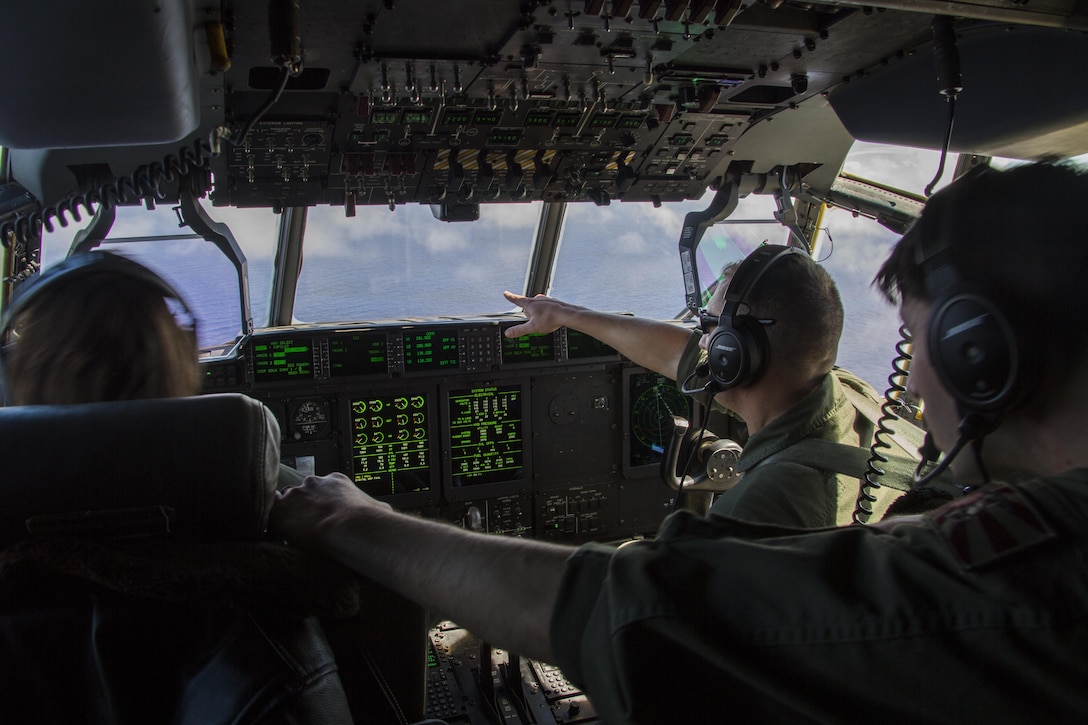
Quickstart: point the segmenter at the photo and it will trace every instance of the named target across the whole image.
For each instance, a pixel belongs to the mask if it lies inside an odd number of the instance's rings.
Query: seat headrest
[[[272,413],[260,402],[241,394],[219,394],[194,397],[67,405],[0,407],[0,540],[2,547],[33,534],[108,537],[168,534],[181,539],[205,541],[254,541],[260,539],[273,499],[279,468],[279,427]]]

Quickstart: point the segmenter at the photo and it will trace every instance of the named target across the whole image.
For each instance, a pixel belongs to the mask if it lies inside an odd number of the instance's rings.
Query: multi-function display
[[[372,332],[368,333],[340,333],[329,338],[329,356],[330,376],[334,378],[341,377],[386,373],[388,367],[387,342],[385,332]]]
[[[458,487],[518,480],[524,475],[524,450],[523,389],[521,385],[485,385],[466,389],[450,390],[449,396],[450,459],[453,486]]]
[[[431,464],[429,407],[426,395],[390,395],[360,396],[350,400],[349,413],[352,439],[353,479],[367,493],[378,496],[428,491],[431,487]]]
[[[447,369],[456,369],[458,365],[458,335],[456,329],[406,330],[403,335],[404,359],[405,372],[436,371]]]
[[[278,339],[266,339],[256,338],[253,343],[254,381],[259,382],[270,382],[300,380],[314,377],[314,357],[310,340],[286,338]]]
[[[613,348],[591,336],[569,328],[567,328],[567,357],[572,360],[599,357],[615,356],[619,353]]]
[[[515,338],[502,337],[502,360],[504,364],[509,364],[535,362],[550,362],[555,360],[555,354],[554,333],[527,335]]]

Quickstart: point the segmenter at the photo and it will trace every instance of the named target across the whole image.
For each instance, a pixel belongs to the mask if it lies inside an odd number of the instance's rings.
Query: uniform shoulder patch
[[[1004,483],[991,483],[980,490],[937,510],[927,516],[966,568],[970,569],[985,566],[1053,539],[1058,535],[1025,495],[1016,488]]]

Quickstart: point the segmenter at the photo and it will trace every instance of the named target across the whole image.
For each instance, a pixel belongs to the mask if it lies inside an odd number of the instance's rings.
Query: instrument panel
[[[243,392],[265,403],[280,422],[282,462],[310,475],[341,471],[368,494],[423,516],[448,520],[473,530],[571,542],[620,538],[653,532],[671,508],[675,492],[660,480],[658,468],[670,430],[668,415],[690,415],[690,402],[664,377],[633,365],[611,348],[586,335],[564,328],[549,334],[507,339],[502,332],[523,319],[502,318],[324,327],[277,328],[259,331],[240,344],[234,357],[203,362],[206,392]]]

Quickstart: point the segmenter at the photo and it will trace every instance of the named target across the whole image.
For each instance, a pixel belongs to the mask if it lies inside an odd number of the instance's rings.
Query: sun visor
[[[957,32],[963,88],[958,95],[950,151],[1024,158],[1071,156],[1088,152],[1088,134],[1082,133],[1088,122],[1088,74],[1073,72],[1088,54],[1088,35],[1071,31],[987,24],[961,27]],[[948,127],[948,103],[938,90],[936,61],[929,45],[917,53],[838,87],[828,96],[831,105],[852,137],[867,142],[940,149]],[[1047,103],[1035,103],[1044,97]]]
[[[7,2],[0,5],[0,26],[6,30],[0,48],[0,96],[9,112],[0,114],[0,145],[12,148],[69,148],[174,142],[192,133],[199,124],[198,70],[193,46],[195,37],[189,5],[185,0],[127,3],[37,1],[33,2]]]

